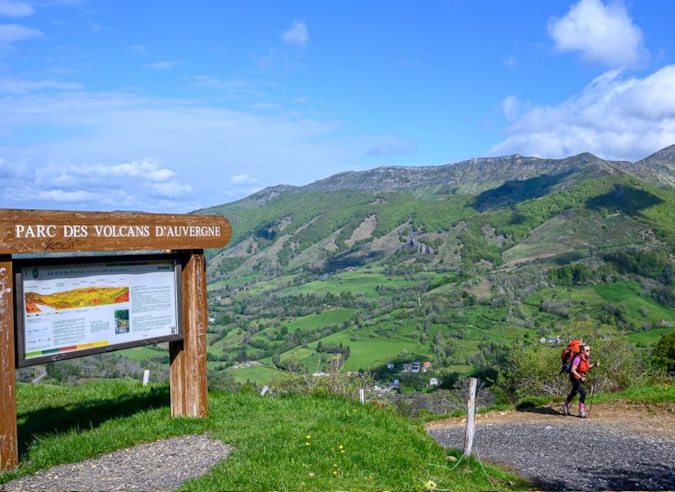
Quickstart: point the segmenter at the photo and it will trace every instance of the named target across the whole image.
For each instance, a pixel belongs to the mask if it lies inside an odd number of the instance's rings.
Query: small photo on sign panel
[[[115,334],[124,334],[129,333],[129,309],[125,310],[121,310],[115,311]]]

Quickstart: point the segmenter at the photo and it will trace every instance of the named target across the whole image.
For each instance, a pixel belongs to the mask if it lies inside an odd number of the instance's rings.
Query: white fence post
[[[143,377],[143,386],[146,386],[149,382],[150,375],[150,371],[146,369],[144,372]]]
[[[474,433],[475,419],[475,400],[477,384],[477,378],[470,378],[470,382],[467,406],[467,414],[465,435],[463,456],[467,457],[471,456]]]

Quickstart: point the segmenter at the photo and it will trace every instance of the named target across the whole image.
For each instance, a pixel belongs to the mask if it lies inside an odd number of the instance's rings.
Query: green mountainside
[[[645,350],[675,327],[675,307],[671,274],[675,233],[675,145],[635,163],[603,160],[587,153],[559,160],[514,156],[478,159],[437,167],[385,167],[363,172],[342,173],[302,187],[281,186],[265,189],[242,200],[196,212],[225,215],[233,224],[233,239],[226,249],[208,252],[210,311],[209,357],[212,371],[224,371],[240,381],[266,382],[282,369],[320,371],[333,353],[342,353],[347,370],[371,370],[384,380],[397,378],[418,389],[424,386],[421,374],[400,374],[400,364],[422,360],[431,362],[433,371],[440,376],[498,364],[499,347],[517,341],[574,332],[575,323],[593,324],[597,330],[620,333]]]

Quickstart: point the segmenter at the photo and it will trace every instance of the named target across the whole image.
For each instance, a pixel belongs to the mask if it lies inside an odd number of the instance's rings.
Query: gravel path
[[[560,418],[556,421],[480,423],[476,428],[473,449],[476,456],[481,460],[498,463],[534,481],[543,490],[675,490],[675,438],[669,435],[636,433],[619,422],[596,422],[574,418]],[[427,431],[444,447],[463,448],[464,428],[459,426],[444,428],[432,428]]]
[[[54,490],[103,491],[167,491],[176,490],[185,481],[203,474],[230,453],[231,447],[219,441],[209,439],[204,436],[191,435],[168,439],[139,445],[96,458],[73,464],[61,465],[27,476],[0,485],[0,491],[49,491]]]

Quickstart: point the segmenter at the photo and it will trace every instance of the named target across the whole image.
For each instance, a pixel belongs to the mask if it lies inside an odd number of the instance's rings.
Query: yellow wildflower
[[[437,486],[437,485],[434,481],[430,480],[429,481],[425,483],[425,489],[430,490],[434,490]]]

